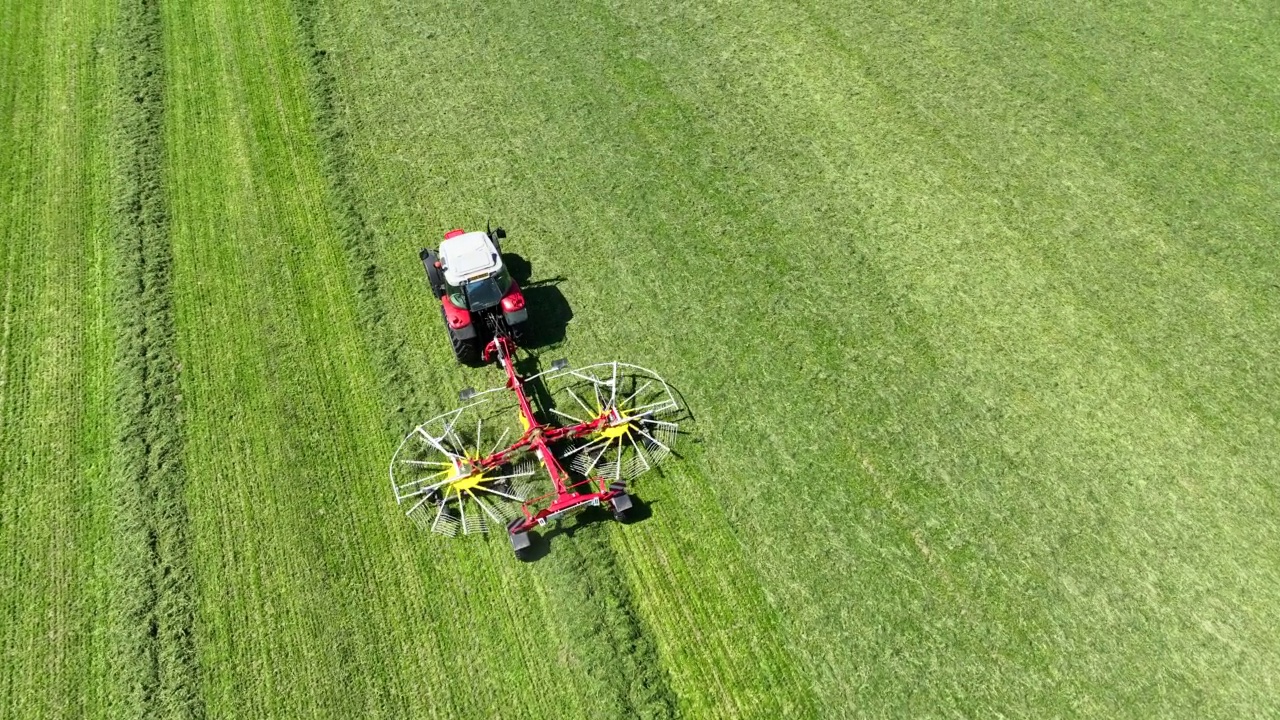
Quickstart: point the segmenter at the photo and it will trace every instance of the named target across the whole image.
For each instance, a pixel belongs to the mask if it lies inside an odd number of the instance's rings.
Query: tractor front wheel
[[[440,269],[437,265],[438,257],[434,251],[427,249],[423,249],[420,255],[423,262],[433,295],[438,299],[442,298],[445,294],[443,277]]]

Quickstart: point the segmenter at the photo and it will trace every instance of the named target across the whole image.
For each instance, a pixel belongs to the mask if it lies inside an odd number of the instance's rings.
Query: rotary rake
[[[515,369],[513,341],[500,330],[483,350],[483,362],[497,361],[507,376],[504,385],[480,392],[469,389],[460,393],[461,407],[421,423],[406,436],[391,460],[390,479],[398,504],[409,506],[406,515],[426,529],[449,536],[484,532],[504,528],[518,557],[528,559],[532,548],[531,532],[592,506],[608,508],[617,520],[625,520],[633,505],[627,484],[669,456],[676,441],[680,407],[670,386],[654,372],[618,361],[570,369],[564,360],[555,361],[549,370],[524,378]]]

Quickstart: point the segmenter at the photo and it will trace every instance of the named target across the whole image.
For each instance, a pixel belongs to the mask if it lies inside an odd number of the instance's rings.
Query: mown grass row
[[[388,429],[392,436],[404,430],[407,421],[425,418],[431,404],[422,395],[422,384],[415,381],[402,359],[407,349],[406,339],[394,332],[385,321],[388,311],[380,289],[383,269],[375,252],[375,240],[362,211],[362,203],[353,181],[350,154],[347,147],[348,134],[336,107],[340,100],[326,51],[317,40],[321,0],[294,0],[291,6],[307,71],[307,89],[314,111],[324,173],[333,207],[333,218],[357,284],[357,317],[367,346],[378,365],[383,394],[389,408]]]
[[[186,477],[182,454],[183,442],[172,294],[172,253],[164,178],[164,63],[159,3],[154,0],[125,0],[119,7],[120,68],[114,145],[119,158],[115,179],[116,318],[118,322],[115,403],[120,422],[114,444],[112,483],[117,496],[115,607],[119,653],[116,709],[123,715],[145,717],[202,717],[194,633],[193,576],[188,553],[188,515],[184,495]]]
[[[553,550],[541,561],[547,565],[547,591],[553,606],[567,611],[559,620],[566,629],[565,633],[589,674],[591,686],[580,689],[594,694],[607,713],[598,717],[640,718],[653,719],[674,717],[678,702],[669,684],[667,671],[662,665],[653,639],[639,616],[626,576],[622,574],[615,550],[609,543],[602,527],[594,525],[577,528],[571,537],[560,537]]]
[[[390,434],[379,369],[359,326],[359,276],[342,245],[317,137],[305,57],[289,2],[225,1],[164,6],[168,64],[167,181],[172,202],[180,354],[184,359],[183,392],[195,564],[199,586],[202,687],[212,715],[280,717],[304,711],[316,717],[418,717],[497,716],[517,706],[532,717],[554,717],[586,704],[571,692],[549,697],[538,686],[571,687],[582,674],[568,664],[558,635],[544,630],[547,615],[537,582],[519,578],[508,548],[481,542],[440,542],[416,532],[398,511],[387,487],[386,462],[398,438]],[[437,398],[442,378],[429,370],[414,379]],[[534,680],[526,669],[535,662],[548,663]],[[420,277],[415,253],[404,264]]]

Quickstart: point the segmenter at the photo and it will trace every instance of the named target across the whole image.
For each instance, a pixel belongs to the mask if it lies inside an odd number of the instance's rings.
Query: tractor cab
[[[453,347],[460,361],[471,363],[478,362],[480,351],[488,339],[482,336],[491,329],[506,332],[517,344],[523,341],[525,324],[528,316],[521,290],[502,262],[499,242],[506,234],[499,228],[492,232],[452,230],[446,234],[437,252],[425,248],[420,253],[433,293],[439,300]]]
[[[487,233],[480,231],[447,235],[439,249],[444,291],[454,306],[472,311],[482,311],[496,306],[511,288],[511,278],[501,261],[499,249]]]

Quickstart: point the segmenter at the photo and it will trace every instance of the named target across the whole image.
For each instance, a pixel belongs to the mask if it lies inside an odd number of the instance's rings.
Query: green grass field
[[[647,717],[1275,717],[1280,710],[1280,14],[1271,4],[1121,3],[700,2],[375,0],[34,0],[0,7],[0,717]],[[592,523],[552,538],[546,558],[520,565],[501,536],[446,539],[417,530],[395,504],[384,472],[398,441],[415,423],[452,407],[458,389],[499,384],[499,371],[456,366],[416,254],[451,227],[479,228],[491,219],[568,307],[564,337],[537,352],[583,364],[618,359],[656,369],[677,387],[695,418],[678,458],[634,484],[652,515],[634,524]]]

